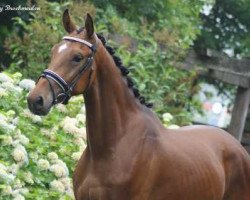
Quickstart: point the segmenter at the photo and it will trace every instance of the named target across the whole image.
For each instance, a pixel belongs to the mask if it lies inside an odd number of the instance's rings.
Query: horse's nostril
[[[35,105],[36,109],[41,109],[43,106],[44,101],[43,100],[42,96],[38,96],[35,102]]]

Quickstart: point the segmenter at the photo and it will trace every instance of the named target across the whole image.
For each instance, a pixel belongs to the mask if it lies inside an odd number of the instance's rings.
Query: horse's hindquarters
[[[231,151],[226,157],[224,160],[224,164],[226,177],[226,185],[225,192],[223,200],[239,200],[237,199],[246,200],[250,200],[250,158],[248,154],[243,147],[241,148],[235,148],[235,151]]]

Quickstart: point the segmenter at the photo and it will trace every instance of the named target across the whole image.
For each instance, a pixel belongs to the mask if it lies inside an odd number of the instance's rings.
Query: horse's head
[[[63,23],[65,30],[70,34],[63,38],[61,42],[55,45],[52,49],[51,61],[47,69],[43,72],[38,80],[35,88],[30,93],[28,97],[28,105],[30,110],[35,114],[42,115],[46,115],[54,104],[61,103],[66,103],[72,95],[83,93],[89,86],[93,80],[94,74],[95,63],[93,59],[96,49],[96,37],[94,33],[94,28],[91,16],[88,13],[85,19],[85,28],[79,29],[76,28],[69,15],[68,10],[65,10],[63,16]]]

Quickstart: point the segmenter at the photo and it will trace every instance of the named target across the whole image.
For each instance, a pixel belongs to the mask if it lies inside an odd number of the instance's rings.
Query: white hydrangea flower
[[[63,193],[65,190],[65,188],[62,182],[57,180],[53,180],[50,184],[51,191],[52,190],[57,191]]]
[[[73,140],[74,144],[76,144],[78,146],[86,146],[86,145],[83,139],[81,138],[76,138],[75,140],[74,138],[74,142]]]
[[[86,127],[84,127],[80,128],[80,130],[81,134],[79,136],[85,140],[87,139]]]
[[[5,82],[1,83],[1,88],[5,89],[7,92],[7,93],[11,93],[9,92],[13,93],[13,92],[17,94],[22,94],[20,93],[24,90],[23,89],[19,87],[15,87],[17,86],[12,83],[14,82]]]
[[[61,104],[57,104],[55,107],[56,109],[62,113],[66,113],[67,111],[67,109],[65,105]]]
[[[19,85],[20,87],[29,91],[33,89],[35,86],[35,82],[33,80],[27,79],[23,79],[23,80],[19,82]]]
[[[29,143],[29,139],[24,135],[22,133],[19,137],[18,135],[18,140],[19,140],[21,144],[26,145]]]
[[[14,131],[16,127],[12,124],[10,124],[3,120],[2,121],[0,117],[0,128],[4,130],[4,132],[5,130],[7,134],[8,133]]]
[[[87,146],[85,142],[84,144],[83,144],[79,146],[79,149],[82,153],[86,148]]]
[[[15,178],[16,177],[11,174],[7,173],[7,171],[3,169],[0,168],[0,178],[8,183],[12,182]]]
[[[75,96],[71,97],[70,102],[76,103],[81,102],[83,102],[83,100],[82,96],[78,95],[80,96]]]
[[[163,117],[163,121],[166,122],[170,122],[173,118],[173,116],[169,113],[165,113],[161,116]]]
[[[0,97],[4,97],[9,95],[8,94],[6,90],[0,87]]]
[[[32,160],[37,162],[37,161],[39,157],[37,153],[35,152],[31,152],[30,151],[29,156]]]
[[[34,114],[29,111],[31,110],[26,109],[23,111],[23,115],[26,117],[31,119],[34,123],[38,123],[42,122],[42,117],[37,115],[34,115]]]
[[[20,145],[20,141],[18,140],[13,140],[12,142],[12,146],[14,147],[18,147],[16,146]]]
[[[17,145],[14,150],[12,154],[15,161],[21,164],[27,163],[28,161],[28,157],[25,147],[21,145]]]
[[[73,160],[77,161],[81,158],[82,152],[74,152],[71,157]]]
[[[65,117],[65,118],[61,124],[61,126],[65,132],[73,135],[76,137],[81,137],[81,136],[83,137],[85,128],[78,128],[77,125],[78,124],[77,119],[68,117]]]
[[[42,134],[46,136],[50,136],[52,133],[52,131],[48,129],[42,128],[40,130]]]
[[[64,129],[65,126],[67,128],[69,126],[77,126],[77,120],[74,118],[73,118],[66,116],[62,122],[61,125]]]
[[[86,120],[86,115],[84,114],[78,114],[77,113],[76,118],[78,122],[79,124],[79,122],[84,124]]]
[[[24,182],[19,179],[15,179],[15,181],[13,185],[13,188],[16,189],[20,189],[26,184]],[[21,191],[18,190],[14,190],[19,193]]]
[[[86,110],[85,105],[81,107],[80,112],[81,113],[86,115]]]
[[[67,177],[62,177],[64,178],[60,178],[59,180],[64,186],[66,190],[73,188],[72,187],[71,179]]]
[[[19,117],[15,117],[12,121],[12,124],[15,126],[17,126],[19,122]]]
[[[54,152],[49,152],[51,153],[47,153],[49,154],[47,155],[50,161],[53,161],[58,159],[58,155]]]
[[[11,136],[6,135],[3,139],[2,143],[4,144],[2,145],[11,145],[13,142],[13,140]]]
[[[7,170],[7,167],[4,165],[0,163],[0,169]]]
[[[25,197],[24,196],[20,194],[17,194],[15,195],[13,200],[25,200]]]
[[[39,159],[37,163],[38,167],[41,171],[48,170],[50,168],[50,164],[48,160],[43,159]]]
[[[59,177],[64,177],[68,176],[68,168],[59,164],[55,164],[50,167],[50,171],[54,173],[56,177],[61,178]]]
[[[14,79],[19,81],[21,79],[22,75],[20,72],[17,72],[12,75],[12,76]]]
[[[33,175],[31,172],[25,172],[24,175],[24,180],[25,182],[30,184],[34,184]]]
[[[16,129],[14,133],[15,135],[15,137],[19,137],[22,133],[20,129]]]
[[[169,129],[176,129],[181,128],[177,125],[173,124],[167,127]]]
[[[74,194],[73,189],[69,189],[64,192],[70,197],[70,198],[75,199],[75,198]]]
[[[19,189],[18,190],[19,193],[24,195],[28,193],[29,193],[29,192],[28,188],[23,187]]]
[[[6,74],[4,73],[0,73],[0,82],[14,82],[13,79]]]
[[[8,172],[14,175],[16,175],[20,167],[20,166],[16,164],[12,164],[10,167],[9,165]]]
[[[69,174],[69,171],[67,166],[65,162],[59,159],[55,161],[55,164],[57,164],[61,166],[65,169],[66,174]]]
[[[7,185],[4,185],[4,189],[3,187],[1,195],[2,194],[4,196],[8,196],[12,194],[13,192],[11,186]]]

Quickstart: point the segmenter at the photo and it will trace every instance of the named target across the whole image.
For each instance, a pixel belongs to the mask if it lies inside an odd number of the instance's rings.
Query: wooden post
[[[238,140],[241,141],[242,139],[245,123],[248,111],[250,100],[250,88],[248,88],[238,87],[233,109],[232,116],[228,131],[231,134]]]

